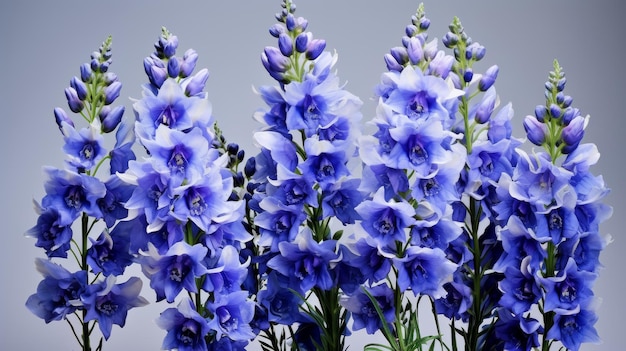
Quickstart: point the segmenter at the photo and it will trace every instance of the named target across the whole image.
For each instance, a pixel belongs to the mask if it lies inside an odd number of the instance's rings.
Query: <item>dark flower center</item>
[[[68,207],[72,208],[77,209],[81,208],[84,196],[84,194],[82,188],[78,186],[73,186],[69,188],[68,189],[65,196],[65,202]]]

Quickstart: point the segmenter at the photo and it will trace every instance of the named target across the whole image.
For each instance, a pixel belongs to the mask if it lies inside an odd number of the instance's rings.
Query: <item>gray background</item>
[[[62,166],[62,139],[55,125],[52,111],[55,106],[66,106],[63,91],[79,67],[109,34],[113,36],[113,72],[117,73],[124,86],[121,99],[130,114],[130,97],[140,97],[140,85],[146,81],[142,66],[142,59],[150,53],[163,25],[179,37],[180,53],[190,47],[196,49],[200,57],[198,67],[207,67],[211,73],[207,86],[214,113],[229,140],[238,142],[248,150],[253,150],[251,135],[258,126],[250,116],[263,103],[252,91],[252,87],[271,83],[258,58],[264,46],[276,43],[266,32],[279,8],[280,0],[200,1],[20,1],[0,2],[0,85],[2,168],[0,221],[2,227],[0,322],[0,350],[76,350],[77,346],[64,322],[46,324],[23,307],[27,296],[34,292],[41,277],[35,270],[33,260],[45,254],[22,234],[37,221],[30,200],[43,197],[41,165]],[[621,334],[626,303],[622,295],[626,288],[622,266],[626,244],[621,231],[626,213],[622,142],[626,124],[623,112],[624,88],[622,8],[617,1],[570,2],[534,1],[514,2],[425,1],[426,11],[432,22],[430,35],[441,39],[454,15],[459,16],[470,36],[488,48],[484,65],[498,64],[501,71],[496,85],[503,104],[512,101],[515,111],[516,136],[522,136],[521,120],[543,101],[543,84],[557,57],[569,78],[566,92],[574,97],[574,104],[585,114],[592,114],[585,140],[597,143],[602,157],[594,172],[603,175],[612,192],[606,200],[615,210],[613,217],[602,226],[602,231],[613,235],[615,242],[604,251],[601,260],[606,266],[596,284],[596,294],[602,298],[597,326],[604,345],[584,345],[583,350],[622,350]],[[418,5],[417,1],[302,0],[297,3],[297,14],[309,19],[309,29],[339,53],[338,72],[348,89],[365,101],[363,112],[366,121],[374,115],[373,89],[385,69],[382,57],[390,47],[399,45],[405,27]],[[149,306],[131,311],[124,330],[115,326],[105,350],[159,350],[164,333],[152,322],[166,306],[154,303]],[[361,350],[365,339],[359,333],[348,339],[352,350]],[[153,302],[154,294],[146,289],[143,295]]]

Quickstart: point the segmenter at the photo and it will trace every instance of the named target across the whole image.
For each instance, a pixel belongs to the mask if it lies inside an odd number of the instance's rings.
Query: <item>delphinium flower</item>
[[[500,107],[495,83],[499,70],[498,65],[492,65],[480,74],[474,66],[485,58],[486,48],[468,36],[459,19],[455,17],[442,40],[444,45],[453,51],[453,59],[448,77],[455,87],[465,92],[459,97],[451,128],[460,134],[466,157],[457,185],[462,195],[460,201],[454,204],[453,218],[463,223],[461,238],[454,246],[463,245],[469,252],[457,262],[460,266],[454,275],[454,281],[466,287],[455,292],[464,291],[471,295],[455,300],[462,303],[472,301],[469,305],[459,305],[459,313],[451,320],[452,340],[456,345],[456,332],[460,329],[466,350],[484,349],[491,341],[498,303],[504,293],[504,298],[509,297],[497,287],[504,274],[517,278],[516,283],[523,284],[524,294],[531,294],[535,290],[527,280],[529,272],[519,265],[517,271],[508,273],[492,269],[501,258],[504,244],[497,235],[505,224],[494,208],[501,200],[496,192],[498,181],[505,175],[511,175],[518,162],[518,156],[515,150],[522,142],[512,136],[511,120],[514,114],[510,103]],[[462,327],[457,327],[457,319],[465,323]],[[460,251],[458,247],[448,251],[452,253]],[[532,301],[532,295],[525,297]]]
[[[461,170],[465,164],[465,149],[460,141],[461,135],[451,131],[459,97],[465,93],[458,87],[454,87],[449,77],[454,58],[437,49],[436,40],[428,41],[427,31],[430,23],[421,4],[406,29],[401,46],[393,48],[384,58],[389,72],[382,74],[382,83],[377,87],[378,103],[376,115],[370,122],[377,129],[373,135],[363,136],[359,141],[360,156],[365,164],[361,189],[372,194],[355,209],[362,219],[358,227],[358,242],[350,248],[357,258],[346,263],[364,271],[365,283],[355,296],[360,296],[366,291],[372,298],[370,302],[379,307],[369,318],[379,318],[378,323],[355,323],[355,328],[364,327],[369,334],[375,332],[374,326],[384,333],[389,349],[398,350],[412,349],[433,338],[420,335],[416,301],[424,297],[433,301],[446,297],[454,273],[462,262],[453,261],[446,251],[461,234],[461,225],[454,222],[452,205],[462,199],[457,184]],[[390,307],[384,307],[374,292],[381,289],[391,292]],[[344,303],[353,309],[355,297],[351,296]]]
[[[46,167],[45,197],[34,205],[39,217],[35,226],[26,234],[37,239],[36,246],[44,249],[49,260],[37,259],[37,268],[44,276],[35,293],[28,298],[26,306],[47,323],[54,320],[67,320],[82,350],[103,349],[103,338],[97,343],[91,340],[96,323],[104,339],[109,339],[113,324],[124,327],[129,309],[145,305],[148,301],[138,295],[143,283],[134,276],[119,284],[117,279],[134,260],[130,250],[130,232],[121,220],[127,217],[127,211],[123,205],[134,188],[121,182],[114,173],[126,170],[129,161],[135,158],[131,148],[135,138],[127,134],[127,121],[123,119],[124,106],[112,106],[120,94],[121,84],[116,75],[108,69],[111,63],[111,38],[109,37],[98,50],[92,53],[90,62],[80,66],[80,77],[73,77],[64,93],[73,116],[60,107],[53,109],[56,123],[65,141],[63,150],[66,154],[66,168]],[[69,251],[78,264],[78,271],[72,272],[51,260],[67,259]],[[115,131],[115,144],[111,150],[106,149],[105,136]],[[103,176],[101,171],[106,169],[109,160],[108,174]],[[96,238],[94,233],[101,228],[100,235]],[[81,122],[86,122],[86,126],[80,127]]]
[[[291,347],[305,349],[312,346],[320,350],[343,350],[349,314],[339,303],[343,285],[354,285],[352,272],[357,270],[341,264],[343,245],[346,239],[337,226],[349,226],[361,218],[354,209],[362,198],[358,179],[353,175],[351,162],[354,158],[359,127],[361,100],[343,88],[332,68],[338,57],[325,50],[326,41],[312,37],[306,19],[294,15],[296,7],[290,0],[282,3],[283,10],[275,16],[278,22],[270,28],[270,34],[278,40],[277,47],[267,46],[260,58],[268,72],[279,84],[275,86],[263,86],[257,90],[268,107],[257,112],[254,117],[264,125],[253,137],[261,152],[257,156],[248,160],[248,228],[258,239],[250,249],[255,259],[250,275],[259,279],[252,283],[257,292],[257,301],[265,311],[258,314],[268,320],[260,342],[265,350],[285,350]]]
[[[255,336],[251,325],[255,306],[247,291],[242,288],[249,262],[239,254],[252,237],[243,227],[244,202],[237,195],[243,176],[237,168],[244,158],[244,152],[235,144],[228,144],[214,121],[208,95],[203,91],[209,73],[205,68],[194,74],[197,53],[190,48],[182,57],[177,56],[178,38],[163,28],[152,55],[144,60],[144,67],[150,82],[144,85],[143,96],[134,102],[135,130],[138,140],[148,154],[142,161],[131,161],[127,171],[119,174],[120,179],[136,187],[125,204],[130,213],[128,226],[137,229],[129,244],[140,256],[137,260],[156,295],[156,300],[177,303],[177,307],[166,309],[156,323],[167,332],[162,347],[166,349],[197,350],[213,349],[216,344],[242,350]]]
[[[596,145],[581,143],[589,117],[583,117],[578,109],[572,106],[573,99],[564,93],[566,78],[557,60],[545,86],[546,103],[537,107],[534,114],[526,117],[524,124],[530,142],[544,149],[530,154],[518,149],[519,160],[512,174],[505,174],[500,180],[497,192],[502,201],[496,207],[498,216],[507,223],[501,232],[504,254],[496,265],[496,269],[507,270],[499,288],[503,291],[499,316],[507,322],[496,324],[496,332],[506,343],[520,337],[540,339],[523,349],[540,346],[544,351],[561,345],[569,350],[579,350],[582,343],[600,341],[594,325],[597,319],[595,312],[596,300],[592,288],[598,273],[600,252],[609,241],[600,235],[599,224],[610,216],[611,208],[601,202],[608,191],[601,176],[594,176],[589,169],[600,159]],[[518,321],[518,332],[511,334],[498,330],[511,328],[511,321]],[[524,328],[525,322],[536,317],[535,323],[542,328]],[[540,312],[539,316],[530,317],[533,306]],[[513,272],[522,272],[524,277],[520,282],[520,275]]]

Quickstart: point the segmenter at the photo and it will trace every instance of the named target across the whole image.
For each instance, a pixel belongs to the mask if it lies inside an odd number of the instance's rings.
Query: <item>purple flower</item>
[[[331,185],[332,186],[322,192],[322,205],[323,217],[325,218],[333,216],[340,220],[343,224],[353,224],[357,220],[361,219],[361,218],[354,208],[360,204],[363,199],[363,194],[357,189],[361,180],[357,179],[341,179],[341,180]]]
[[[97,201],[99,207],[107,227],[112,228],[116,221],[126,218],[128,214],[128,210],[124,207],[124,203],[129,199],[134,190],[134,186],[125,183],[117,176],[113,175],[105,182],[106,192],[105,196]]]
[[[127,120],[122,120],[116,133],[116,142],[113,149],[109,152],[110,158],[110,173],[114,174],[118,172],[122,173],[126,171],[130,160],[135,160],[136,158],[132,148],[135,141],[135,134],[131,123]]]
[[[203,289],[210,292],[214,292],[222,294],[227,294],[241,290],[241,286],[248,273],[247,267],[250,261],[241,264],[239,253],[235,247],[231,245],[226,245],[221,251],[214,268],[207,264],[208,272],[204,280]]]
[[[255,218],[255,225],[259,226],[261,234],[258,245],[269,247],[273,253],[279,251],[279,243],[286,241],[291,243],[295,238],[298,232],[300,225],[305,220],[306,216],[301,206],[295,205],[284,205],[276,199],[272,197],[267,197],[260,202],[259,206],[265,211],[258,214]]]
[[[37,292],[27,299],[26,306],[31,312],[48,323],[54,320],[61,320],[78,309],[83,307],[79,297],[86,291],[87,279],[87,271],[82,270],[75,273],[71,273],[61,266],[44,259],[38,259],[35,261],[37,270],[45,277],[37,286]]]
[[[384,322],[390,324],[395,321],[395,304],[393,291],[386,283],[369,288],[365,288],[374,299],[374,303],[367,294],[359,289],[352,295],[342,299],[341,304],[343,306],[352,313],[353,323],[353,331],[359,330],[365,328],[368,334],[373,334],[377,331],[383,329],[381,318],[378,314],[374,305],[375,302],[383,313]]]
[[[473,298],[472,297],[472,290],[464,284],[453,281],[445,283],[443,287],[446,292],[445,296],[440,298],[435,301],[435,305],[437,312],[445,316],[450,319],[467,319],[467,309],[471,306]]]
[[[401,291],[405,291],[410,288],[416,296],[420,294],[428,295],[436,299],[442,297],[446,292],[442,285],[451,280],[452,274],[458,267],[446,258],[445,253],[439,249],[423,248],[411,246],[405,251],[405,256],[394,259],[394,265],[398,271],[398,287]]]
[[[183,289],[194,293],[198,292],[196,280],[208,272],[206,267],[202,263],[207,253],[207,248],[201,245],[197,245],[191,246],[184,242],[178,242],[171,246],[169,250],[163,255],[158,254],[154,246],[150,246],[148,254],[139,258],[144,274],[150,279],[150,287],[155,290],[157,297],[157,302],[166,299],[170,304]]]
[[[310,138],[305,141],[304,147],[307,154],[307,159],[299,167],[305,177],[307,177],[312,181],[318,182],[324,189],[336,182],[342,177],[350,175],[345,163],[345,151],[336,147],[330,141],[321,141]]]
[[[333,285],[333,280],[330,273],[330,263],[338,258],[336,250],[337,241],[329,240],[319,243],[314,240],[310,229],[305,228],[293,242],[289,242],[283,241],[278,244],[280,254],[269,260],[267,264],[270,268],[274,269],[286,276],[294,277],[298,281],[302,291],[307,291],[315,287],[325,290],[330,289]]]
[[[254,302],[248,299],[248,293],[245,291],[237,291],[225,295],[219,294],[215,296],[215,301],[207,303],[207,307],[213,316],[208,322],[209,328],[215,331],[218,340],[225,336],[236,341],[252,340],[255,336],[250,325],[254,315]]]
[[[167,334],[163,341],[162,348],[167,350],[176,349],[182,351],[200,351],[207,350],[207,346],[205,337],[209,332],[210,328],[206,319],[199,314],[190,299],[184,299],[179,304],[177,308],[169,308],[161,313],[160,317],[156,320],[156,324],[162,329],[166,330]]]
[[[87,311],[84,321],[97,320],[100,329],[105,339],[109,338],[113,324],[124,327],[128,311],[132,308],[146,305],[149,301],[139,296],[142,286],[142,281],[136,277],[131,277],[125,282],[120,284],[116,284],[116,276],[109,276],[105,281],[95,284],[89,286],[86,293],[80,297],[83,302]]]

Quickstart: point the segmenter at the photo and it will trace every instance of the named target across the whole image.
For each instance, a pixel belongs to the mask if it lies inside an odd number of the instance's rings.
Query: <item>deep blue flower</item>
[[[306,214],[302,211],[302,207],[297,205],[285,205],[273,197],[267,197],[260,202],[259,206],[265,211],[258,214],[255,218],[255,225],[259,226],[259,230],[261,235],[258,244],[262,246],[269,247],[272,252],[277,252],[279,243],[286,241],[291,242],[295,239],[300,226],[306,218]]]
[[[48,323],[54,320],[61,320],[78,309],[83,308],[80,298],[87,288],[87,271],[83,270],[71,273],[61,266],[45,259],[38,259],[35,261],[37,270],[45,277],[37,286],[37,292],[27,299],[26,306],[31,312]]]
[[[494,271],[504,272],[507,267],[520,267],[522,260],[527,257],[531,257],[530,265],[535,269],[539,268],[547,254],[541,246],[542,242],[537,240],[532,230],[526,227],[518,216],[511,216],[506,226],[500,233],[504,252],[494,265]]]
[[[594,295],[592,290],[593,284],[598,274],[579,270],[574,259],[570,257],[566,266],[556,277],[539,278],[542,285],[546,291],[544,307],[544,311],[552,311],[556,309],[573,310],[580,306],[588,306]]]
[[[110,174],[116,174],[117,172],[124,173],[128,168],[128,164],[130,160],[135,160],[136,157],[132,149],[135,141],[135,135],[132,124],[127,119],[120,122],[116,135],[116,141],[113,149],[109,152],[110,160]]]
[[[67,161],[69,165],[79,170],[89,170],[95,166],[106,154],[106,150],[103,145],[103,137],[95,127],[91,126],[78,131],[68,124],[63,124],[63,133],[65,137],[65,144],[63,149],[67,156]]]
[[[67,224],[60,224],[60,212],[54,207],[50,207],[46,209],[42,208],[39,204],[35,203],[35,209],[39,216],[36,225],[28,230],[24,235],[37,239],[35,246],[43,248],[49,258],[58,257],[67,258],[67,252],[70,248],[73,233],[71,225]]]
[[[291,140],[286,138],[285,136],[276,132],[267,131],[263,132],[258,132],[254,133],[254,139],[258,144],[260,148],[265,149],[269,151],[269,155],[265,156],[273,163],[269,164],[260,163],[258,158],[257,161],[257,172],[255,175],[255,179],[271,176],[274,174],[276,168],[276,164],[278,164],[290,171],[295,171],[298,164],[298,158],[295,147]]]
[[[207,346],[205,337],[210,331],[207,320],[198,313],[193,303],[190,299],[183,299],[179,304],[177,308],[169,308],[161,313],[160,317],[156,320],[156,324],[162,329],[166,330],[167,334],[162,345],[162,349],[167,350],[176,349],[182,351],[202,351],[207,350]]]
[[[123,204],[130,198],[134,190],[134,186],[123,182],[120,178],[113,174],[104,184],[107,190],[105,196],[97,201],[99,207],[107,227],[112,228],[116,221],[126,218],[128,214],[128,211]]]
[[[388,98],[384,100],[395,112],[407,116],[411,119],[424,119],[444,121],[449,119],[449,111],[445,108],[444,104],[464,94],[463,91],[451,88],[442,78],[429,75],[425,75],[419,70],[414,69],[412,66],[406,66],[399,75],[392,72],[384,73],[390,81],[395,85],[395,89],[390,92]]]
[[[346,156],[344,150],[338,148],[328,141],[322,141],[310,138],[305,141],[304,147],[307,154],[307,159],[299,167],[304,177],[308,177],[311,181],[315,181],[319,183],[323,189],[327,188],[344,176],[349,176],[349,171],[345,164],[345,160]]]
[[[395,321],[395,304],[393,291],[386,283],[368,288],[363,287],[371,294],[375,301],[374,303],[367,294],[358,288],[353,295],[342,298],[341,305],[351,312],[353,320],[353,331],[359,330],[365,328],[368,334],[373,334],[383,328],[381,318],[378,314],[374,305],[375,302],[383,313],[384,322],[390,324]]]
[[[48,178],[44,186],[47,195],[41,200],[43,208],[54,207],[59,211],[60,219],[59,224],[64,225],[69,225],[83,212],[90,216],[97,218],[101,218],[102,214],[96,200],[103,198],[106,193],[106,188],[104,184],[96,178],[84,174],[80,174],[65,170],[58,169],[50,167],[45,167],[44,170]]]
[[[210,125],[212,117],[211,114],[211,105],[207,99],[196,97],[187,97],[184,92],[183,88],[173,79],[167,79],[163,84],[156,95],[148,91],[144,91],[144,97],[136,102],[133,106],[137,120],[139,124],[137,130],[139,136],[144,139],[149,139],[153,138],[157,127],[162,124],[170,128],[184,131],[196,125],[206,127]]]
[[[567,349],[574,351],[578,351],[582,343],[599,343],[600,339],[594,326],[599,317],[591,310],[583,309],[577,309],[573,311],[558,311],[554,317],[554,325],[546,332],[549,339],[559,340]]]
[[[530,257],[526,257],[522,262],[520,268],[512,266],[507,267],[504,273],[504,277],[499,286],[503,293],[500,304],[517,315],[521,315],[530,310],[531,306],[539,301],[542,296],[542,292],[540,287],[535,278],[534,273],[529,265]]]
[[[428,295],[436,299],[444,296],[446,292],[443,286],[446,282],[451,281],[452,273],[458,268],[457,265],[447,259],[444,252],[439,249],[423,248],[411,246],[406,251],[404,257],[394,258],[394,265],[398,271],[398,287],[401,291],[405,291],[410,288],[416,296],[420,294]]]
[[[87,251],[87,260],[89,265],[94,273],[102,273],[106,276],[112,275],[117,276],[122,275],[126,267],[130,266],[134,262],[134,258],[130,251],[130,236],[135,234],[126,231],[126,227],[122,226],[119,230],[117,226],[110,233],[105,229],[96,240],[90,239],[92,245]]]
[[[395,247],[395,241],[406,242],[406,234],[405,229],[414,224],[415,220],[413,217],[415,213],[413,206],[406,202],[385,201],[384,196],[384,191],[382,188],[377,191],[372,200],[367,200],[358,205],[355,209],[363,219],[361,225],[364,230],[382,246]]]
[[[183,289],[194,293],[198,292],[196,280],[208,272],[206,267],[202,263],[207,253],[207,248],[201,245],[197,245],[191,246],[184,242],[178,242],[172,246],[164,255],[160,255],[152,245],[147,255],[138,258],[144,273],[150,280],[150,287],[155,290],[157,297],[157,302],[166,299],[170,304]]]
[[[226,245],[220,252],[215,265],[211,265],[207,264],[208,272],[203,283],[203,290],[222,294],[226,294],[242,290],[241,286],[248,272],[247,268],[250,262],[241,263],[239,253],[235,247],[231,245]]]
[[[157,172],[170,176],[170,186],[174,187],[179,186],[185,181],[188,183],[195,183],[202,177],[205,169],[209,161],[209,145],[199,128],[194,128],[190,131],[185,133],[162,125],[157,127],[154,140],[145,140],[143,143],[149,153],[154,161],[154,167]]]
[[[467,311],[471,305],[473,300],[472,295],[472,290],[467,285],[453,281],[445,283],[443,287],[446,292],[445,296],[435,300],[435,307],[438,313],[443,315],[450,319],[460,319],[467,320]]]
[[[219,294],[215,296],[215,301],[207,303],[207,307],[213,317],[208,322],[209,327],[216,332],[216,337],[218,340],[225,336],[236,341],[244,341],[253,339],[255,336],[250,325],[254,315],[255,306],[253,301],[248,299],[248,293],[245,291],[238,291],[227,294]]]
[[[273,271],[268,275],[266,289],[259,291],[257,299],[267,312],[267,321],[279,323],[285,325],[290,325],[302,319],[300,308],[302,301],[301,297],[290,289],[295,288],[298,293],[303,294],[304,292],[299,290],[299,286],[291,286],[289,277],[284,276],[276,271]]]
[[[270,268],[274,269],[286,276],[295,277],[299,282],[300,287],[302,291],[307,291],[315,287],[325,290],[330,289],[333,285],[333,280],[330,271],[330,265],[331,261],[337,260],[339,256],[336,252],[336,241],[332,240],[327,240],[320,243],[315,241],[309,228],[305,228],[293,242],[289,242],[283,241],[278,244],[280,254],[269,260],[267,264]]]
[[[417,246],[435,248],[439,248],[443,250],[447,249],[450,243],[459,237],[462,233],[462,229],[457,222],[452,221],[444,217],[439,220],[435,225],[422,227],[418,226],[413,226],[410,231],[411,240],[411,244]]]
[[[269,179],[269,183],[273,185],[276,188],[269,188],[266,190],[267,194],[275,198],[285,205],[300,205],[307,204],[314,207],[318,207],[318,193],[314,187],[310,177],[306,177],[300,174],[295,173],[288,170],[281,165],[277,165],[276,170],[276,180]]]
[[[84,321],[86,322],[94,320],[98,320],[98,325],[105,339],[109,339],[113,323],[124,328],[128,311],[132,308],[146,305],[149,302],[144,298],[139,296],[142,286],[142,281],[136,277],[131,277],[125,283],[116,284],[116,276],[109,276],[106,280],[89,286],[86,293],[80,297],[87,311]]]
[[[357,189],[360,183],[360,180],[355,178],[349,179],[345,178],[331,185],[331,187],[322,192],[322,205],[323,217],[325,218],[333,216],[340,220],[344,224],[352,224],[361,218],[355,209],[358,204],[360,204],[363,199],[362,193]]]
[[[374,241],[361,238],[354,243],[352,249],[355,255],[347,263],[360,269],[363,275],[364,279],[369,281],[372,285],[385,279],[391,270],[391,260],[381,254],[376,243],[369,243],[369,241]]]
[[[543,332],[543,327],[536,319],[513,315],[505,309],[498,310],[498,318],[495,327],[495,336],[502,341],[506,350],[525,351],[530,351],[540,346],[538,334]]]
[[[555,208],[546,213],[539,213],[536,215],[537,223],[535,235],[543,241],[543,238],[551,239],[553,243],[557,244],[564,239],[569,239],[578,234],[579,224],[573,209],[562,206],[564,207]]]

